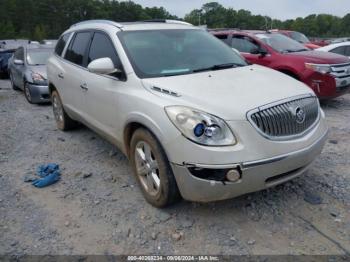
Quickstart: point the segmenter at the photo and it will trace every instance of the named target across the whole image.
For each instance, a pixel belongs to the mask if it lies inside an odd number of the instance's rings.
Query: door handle
[[[87,84],[85,83],[83,84],[81,84],[80,87],[81,88],[86,91],[88,90]]]
[[[58,76],[59,78],[64,79],[64,77],[63,73],[59,73]]]

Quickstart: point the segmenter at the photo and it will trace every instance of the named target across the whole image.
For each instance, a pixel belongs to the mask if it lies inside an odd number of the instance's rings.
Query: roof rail
[[[230,31],[228,30],[233,31],[241,31],[241,29],[239,28],[215,28],[213,29],[208,29],[208,31]]]
[[[187,22],[182,21],[178,20],[161,19],[160,19],[152,19],[148,20],[144,20],[143,22],[148,22],[163,23],[178,24],[193,26],[193,25]]]
[[[90,23],[96,23],[107,24],[115,26],[119,28],[122,28],[123,26],[122,24],[109,20],[88,20],[80,22],[79,22],[75,24],[72,25],[71,28],[79,25],[82,25]]]

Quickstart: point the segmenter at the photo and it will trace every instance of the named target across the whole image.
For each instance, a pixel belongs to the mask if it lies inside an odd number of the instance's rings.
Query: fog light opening
[[[230,182],[236,182],[240,180],[241,178],[241,172],[240,174],[239,170],[235,169],[233,169],[229,170],[226,174],[226,180]]]

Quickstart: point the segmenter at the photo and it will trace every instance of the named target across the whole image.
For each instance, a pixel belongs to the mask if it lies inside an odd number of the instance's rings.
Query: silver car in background
[[[45,103],[50,102],[50,99],[47,80],[46,65],[48,59],[53,52],[52,46],[35,45],[31,45],[23,46],[18,48],[11,59],[9,61],[8,67],[12,88],[15,90],[23,90],[26,98],[29,103]]]

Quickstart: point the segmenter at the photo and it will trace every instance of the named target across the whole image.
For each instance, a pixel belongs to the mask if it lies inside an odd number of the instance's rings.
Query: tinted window
[[[17,49],[14,55],[14,58],[20,60],[24,60],[24,52],[23,48],[18,48],[20,49]]]
[[[55,53],[60,56],[61,56],[64,49],[69,38],[70,34],[66,34],[62,36],[61,37],[58,42],[55,48]]]
[[[92,61],[96,59],[108,57],[109,58],[113,61],[114,65],[116,68],[120,68],[120,62],[115,50],[115,49],[109,37],[102,33],[95,33],[92,41],[88,57],[88,64]]]
[[[253,49],[254,50],[255,50],[259,48],[259,46],[251,41],[249,38],[245,37],[240,37],[234,36],[232,39],[232,47],[236,49],[241,52],[247,53],[251,53]]]
[[[345,55],[345,51],[346,47],[345,46],[342,46],[338,47],[334,49],[330,50],[330,52],[342,55]]]
[[[345,55],[350,57],[350,46],[347,46],[345,53]]]
[[[65,57],[68,61],[72,61],[71,62],[81,66],[86,66],[84,62],[84,56],[91,38],[91,33],[89,32],[80,32],[82,33],[77,33],[73,41],[70,45],[66,52]]]

